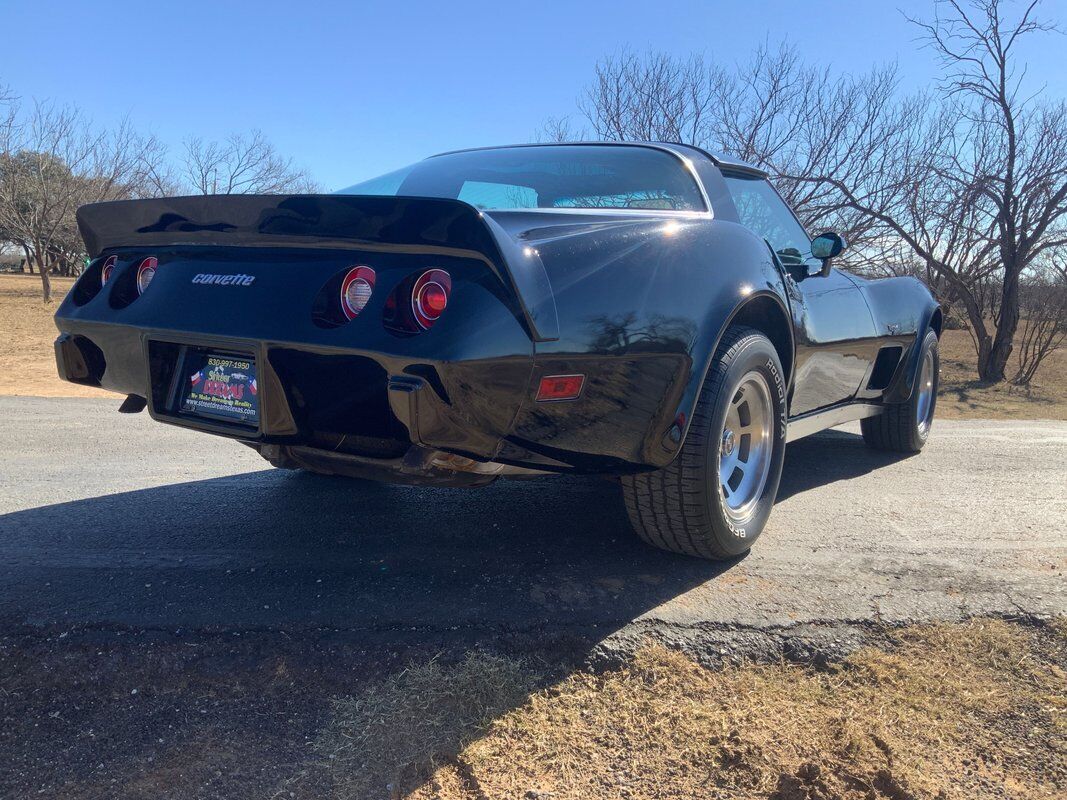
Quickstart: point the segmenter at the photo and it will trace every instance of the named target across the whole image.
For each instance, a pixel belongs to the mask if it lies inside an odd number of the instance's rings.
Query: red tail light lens
[[[433,325],[446,309],[451,288],[451,279],[448,272],[438,269],[432,269],[423,273],[415,282],[412,292],[412,311],[415,319],[421,328],[427,329]]]
[[[546,376],[541,379],[536,397],[536,401],[556,401],[577,399],[581,394],[584,383],[584,375],[559,375],[555,376]]]
[[[136,278],[137,289],[139,294],[143,294],[153,279],[157,271],[158,265],[158,261],[156,257],[147,257],[142,260],[137,269]]]
[[[372,268],[365,266],[359,266],[351,268],[343,279],[340,292],[341,308],[346,318],[351,321],[366,307],[372,295],[375,283],[376,273]]]
[[[101,287],[107,284],[111,277],[117,260],[117,256],[113,255],[106,259],[101,269]]]
[[[447,294],[444,288],[439,284],[435,282],[429,282],[424,286],[420,292],[418,300],[420,309],[425,316],[433,318],[439,317],[447,305]]]

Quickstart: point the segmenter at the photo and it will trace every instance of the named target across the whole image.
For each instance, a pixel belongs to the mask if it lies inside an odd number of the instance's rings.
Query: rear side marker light
[[[358,266],[350,269],[343,279],[340,292],[340,297],[342,312],[349,321],[355,318],[366,306],[369,302],[374,289],[376,274],[372,268],[365,266]]]
[[[111,277],[117,260],[117,256],[113,255],[107,258],[102,266],[100,280],[101,278],[101,287],[107,284]]]
[[[156,257],[147,257],[142,260],[137,269],[136,278],[137,289],[139,294],[143,294],[153,279],[157,271],[158,265],[158,261]]]
[[[585,375],[558,375],[543,377],[540,382],[536,398],[538,402],[572,400],[579,398],[583,388]]]
[[[412,290],[412,313],[419,326],[425,330],[432,326],[440,317],[447,306],[449,296],[451,289],[451,279],[448,272],[438,269],[432,269],[423,273],[416,281]]]

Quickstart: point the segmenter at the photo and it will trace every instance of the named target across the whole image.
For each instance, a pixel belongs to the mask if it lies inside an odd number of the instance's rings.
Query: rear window
[[[630,146],[572,146],[564,145],[503,148],[464,152],[432,157],[409,167],[341,190],[339,194],[423,196],[459,199],[485,210],[553,208],[700,211],[707,210],[694,177],[677,157],[653,148]]]

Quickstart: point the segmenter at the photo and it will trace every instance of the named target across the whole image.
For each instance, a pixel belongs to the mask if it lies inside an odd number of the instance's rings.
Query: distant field
[[[36,275],[0,275],[0,395],[98,397],[115,396],[110,393],[63,382],[56,375],[52,345],[57,333],[52,318],[59,301],[74,283],[71,279],[53,278],[54,303],[48,307],[40,300],[40,281]],[[974,351],[967,331],[946,331],[942,341],[942,384],[937,415],[943,418],[1033,418],[1067,419],[1067,349],[1061,348],[1048,359],[1029,394],[1004,384],[992,387],[978,386],[974,366]]]
[[[978,383],[975,365],[975,353],[970,336],[964,329],[944,332],[941,344],[941,385],[936,416],[945,419],[985,418],[1037,418],[1067,420],[1067,348],[1061,347],[1046,359],[1028,393],[1007,383],[984,387]],[[1009,363],[1009,374],[1014,371],[1014,353]]]

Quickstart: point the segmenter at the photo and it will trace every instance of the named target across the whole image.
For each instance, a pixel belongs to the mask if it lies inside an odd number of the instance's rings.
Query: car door
[[[750,173],[722,171],[740,222],[768,242],[778,261],[789,296],[796,341],[795,375],[789,414],[794,416],[852,399],[860,387],[877,349],[873,344],[875,333],[873,318],[855,282],[845,273],[833,268],[823,275],[822,262],[811,257],[810,238],[787,205],[763,176]]]

